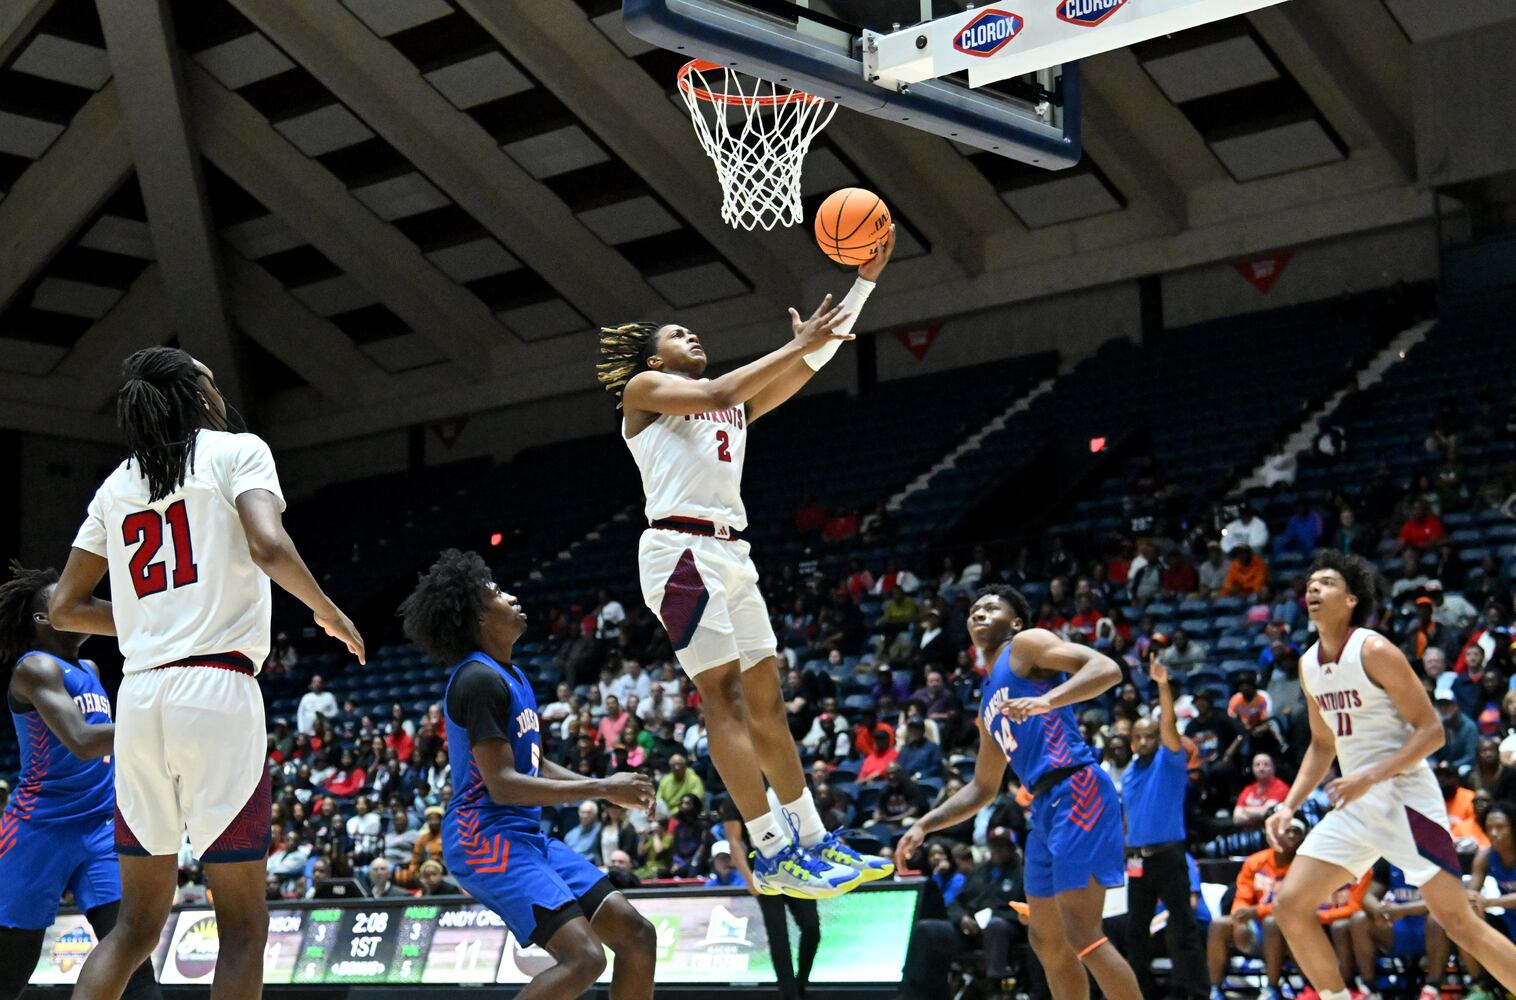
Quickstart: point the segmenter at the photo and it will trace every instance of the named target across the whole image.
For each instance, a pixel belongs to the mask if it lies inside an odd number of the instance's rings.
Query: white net
[[[793,226],[803,221],[801,175],[804,159],[811,142],[837,111],[835,103],[755,77],[744,78],[732,69],[703,61],[687,63],[678,76],[678,87],[690,111],[701,146],[715,164],[723,195],[722,218],[735,228],[772,230],[776,225]]]

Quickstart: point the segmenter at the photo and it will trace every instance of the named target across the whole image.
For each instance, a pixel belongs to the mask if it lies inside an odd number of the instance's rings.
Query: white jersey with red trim
[[[1337,755],[1342,773],[1351,773],[1389,758],[1405,745],[1415,729],[1400,713],[1387,693],[1369,678],[1363,666],[1362,652],[1365,642],[1376,633],[1359,627],[1351,631],[1335,661],[1321,662],[1321,642],[1317,642],[1301,656],[1300,677],[1306,695],[1315,701],[1327,726],[1334,735]],[[1426,768],[1425,762],[1420,762],[1407,773]]]
[[[285,506],[272,455],[258,436],[199,430],[184,483],[166,497],[150,503],[148,481],[130,461],[124,462],[106,478],[91,502],[73,545],[108,560],[113,614],[127,674],[194,657],[222,653],[241,653],[259,670],[270,649],[272,603],[269,577],[253,562],[234,500],[253,488],[269,490]]]
[[[725,410],[681,416],[660,415],[634,437],[626,437],[626,422],[622,421],[622,435],[638,466],[646,499],[645,513],[649,522],[679,516],[699,518],[740,531],[746,529],[748,522],[740,487],[747,440],[747,420],[745,404]]]

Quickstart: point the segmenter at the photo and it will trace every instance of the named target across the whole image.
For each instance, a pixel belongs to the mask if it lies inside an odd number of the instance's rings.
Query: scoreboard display
[[[554,963],[539,947],[516,941],[496,914],[464,897],[408,898],[286,903],[270,910],[270,927],[264,955],[264,980],[267,985],[523,984]],[[627,898],[657,929],[658,983],[719,982],[737,984],[775,983],[761,914],[754,899],[743,891],[698,889],[627,892]],[[823,939],[812,975],[812,982],[898,983],[919,895],[917,883],[890,883],[819,902]],[[153,959],[161,982],[172,985],[210,984],[220,949],[215,914],[205,907],[180,909],[171,915]],[[98,942],[81,914],[63,914],[49,931],[31,985],[64,987],[77,981],[80,967]]]

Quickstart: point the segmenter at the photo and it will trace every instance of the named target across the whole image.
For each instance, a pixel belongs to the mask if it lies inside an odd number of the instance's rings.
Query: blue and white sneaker
[[[858,872],[853,869],[833,864],[820,858],[791,842],[774,857],[766,857],[755,851],[750,859],[756,882],[756,890],[765,895],[786,895],[798,898],[828,898],[843,894],[858,883]]]
[[[895,869],[893,863],[885,858],[873,856],[864,856],[849,846],[836,831],[831,831],[819,842],[807,849],[825,861],[854,870],[858,876],[856,882],[848,888],[882,879],[892,875]]]

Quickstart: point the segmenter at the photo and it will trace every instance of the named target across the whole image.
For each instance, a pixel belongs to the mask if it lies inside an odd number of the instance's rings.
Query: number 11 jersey
[[[744,404],[729,409],[681,416],[660,415],[634,437],[627,437],[624,420],[621,433],[638,466],[646,499],[646,516],[649,522],[679,516],[705,519],[740,531],[746,529],[748,522],[740,487],[747,440],[747,417]]]
[[[259,670],[270,649],[272,603],[269,577],[253,562],[235,502],[238,496],[252,489],[268,489],[285,506],[269,447],[257,435],[198,430],[183,483],[166,497],[150,502],[148,481],[130,459],[116,468],[97,490],[73,545],[108,560],[112,606],[125,673],[130,674],[192,658],[237,652]]]

